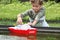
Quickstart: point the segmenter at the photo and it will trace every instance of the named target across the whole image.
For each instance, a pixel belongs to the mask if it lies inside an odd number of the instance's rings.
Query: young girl
[[[25,12],[21,14],[18,14],[17,19],[17,23],[18,25],[23,24],[22,19],[23,17],[28,16],[29,16],[29,18],[30,22],[26,24],[38,27],[49,27],[49,26],[46,21],[45,18],[45,10],[43,6],[43,1],[41,0],[30,0],[32,7],[32,9],[28,10]]]

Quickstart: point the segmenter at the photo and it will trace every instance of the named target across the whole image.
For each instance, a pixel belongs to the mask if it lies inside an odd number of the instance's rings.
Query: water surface
[[[37,37],[33,36],[27,36],[29,37],[23,36],[18,36],[6,35],[0,35],[0,39],[3,40],[60,40],[60,35],[40,35],[42,34],[35,36]]]

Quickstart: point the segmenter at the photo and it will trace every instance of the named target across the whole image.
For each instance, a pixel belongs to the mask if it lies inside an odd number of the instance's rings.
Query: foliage
[[[0,0],[0,4],[8,4],[16,2],[18,2],[18,0]]]
[[[26,1],[25,3],[14,3],[6,5],[2,4],[0,4],[0,20],[8,20],[6,19],[10,20],[8,19],[12,20],[16,20],[16,16],[20,13],[24,12],[25,10],[30,9],[30,5],[29,7],[30,3],[29,5]]]
[[[4,5],[6,4],[0,4],[0,20],[16,20],[16,16],[20,13],[22,13],[27,10],[31,8],[31,6],[30,2],[21,2],[23,3],[17,2],[15,2],[10,4]],[[51,1],[47,2],[44,2],[44,5],[46,9],[46,20],[60,20],[60,3],[50,2]],[[28,18],[24,18],[24,20],[29,18],[27,17]]]
[[[59,17],[60,13],[60,3],[51,2],[47,2],[46,4],[45,2],[46,12],[46,19],[49,20],[60,20],[60,15]]]

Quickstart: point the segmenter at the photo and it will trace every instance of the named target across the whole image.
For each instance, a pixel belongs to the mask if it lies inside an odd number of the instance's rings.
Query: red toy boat
[[[10,27],[7,29],[9,29],[11,34],[14,35],[23,36],[27,36],[31,35],[36,36],[37,30],[36,28],[32,28],[25,30],[18,29],[14,29],[14,27]]]

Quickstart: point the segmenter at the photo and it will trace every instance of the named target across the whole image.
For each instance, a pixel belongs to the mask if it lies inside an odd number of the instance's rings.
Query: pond
[[[50,34],[45,35],[39,34],[36,36],[17,36],[13,35],[15,36],[11,35],[0,35],[0,39],[3,40],[60,40],[60,35],[50,35],[52,34],[48,35]]]

